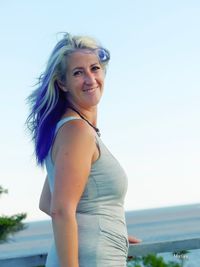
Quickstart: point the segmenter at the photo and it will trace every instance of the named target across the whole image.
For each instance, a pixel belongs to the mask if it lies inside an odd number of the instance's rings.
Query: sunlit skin
[[[67,97],[70,102],[83,114],[93,123],[96,124],[97,106],[102,96],[104,85],[105,72],[103,68],[98,59],[97,55],[87,50],[83,50],[72,53],[68,60],[68,69],[66,75],[66,80],[65,84],[60,88],[66,92],[67,92]]]

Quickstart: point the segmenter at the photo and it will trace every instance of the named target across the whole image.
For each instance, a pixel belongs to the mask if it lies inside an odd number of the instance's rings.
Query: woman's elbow
[[[76,214],[76,209],[72,207],[64,207],[60,206],[62,207],[55,207],[50,209],[50,216],[53,218],[51,219],[57,220],[55,219],[67,220],[74,219]]]

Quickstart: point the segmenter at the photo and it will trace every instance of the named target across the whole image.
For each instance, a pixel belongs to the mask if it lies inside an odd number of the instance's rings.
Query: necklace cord
[[[72,106],[68,106],[68,108],[69,108],[75,112],[84,120],[94,129],[99,137],[100,137],[100,130],[91,123],[77,110],[73,107]]]

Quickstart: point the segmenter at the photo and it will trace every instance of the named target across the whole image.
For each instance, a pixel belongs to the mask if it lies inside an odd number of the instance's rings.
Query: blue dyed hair
[[[36,159],[38,164],[43,165],[45,159],[48,153],[53,141],[57,122],[60,120],[66,109],[69,104],[67,101],[65,93],[60,88],[57,81],[66,82],[67,64],[67,60],[70,54],[81,49],[87,49],[97,54],[100,63],[105,70],[110,58],[110,54],[108,50],[104,48],[93,38],[86,36],[73,36],[68,33],[65,33],[62,39],[57,43],[50,56],[45,71],[40,75],[37,87],[28,98],[30,106],[30,113],[27,119],[26,124],[32,135],[33,142],[34,140]]]

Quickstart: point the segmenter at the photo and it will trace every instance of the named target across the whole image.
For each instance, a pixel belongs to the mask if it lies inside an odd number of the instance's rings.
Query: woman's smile
[[[94,88],[87,88],[82,90],[85,92],[91,93],[95,92],[96,89],[98,89],[98,87]]]
[[[104,80],[104,71],[102,67],[96,54],[89,52],[78,51],[73,53],[72,53],[69,59],[68,66],[68,70],[66,78],[66,86],[65,86],[67,94],[68,100],[75,104],[79,106],[86,107],[91,107],[96,106],[99,102],[101,98],[103,92]]]

